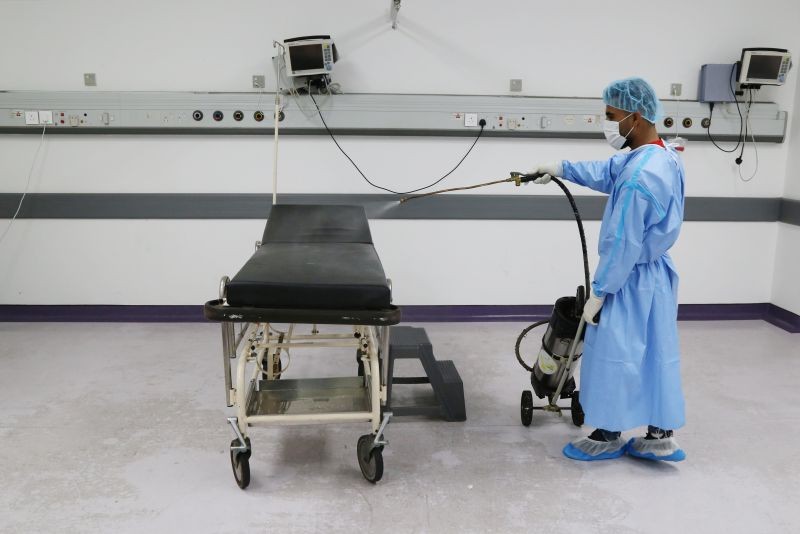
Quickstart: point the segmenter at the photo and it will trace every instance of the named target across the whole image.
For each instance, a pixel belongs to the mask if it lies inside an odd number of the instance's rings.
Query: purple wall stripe
[[[0,322],[200,322],[205,321],[203,314],[203,307],[196,305],[173,306],[165,305],[139,306],[113,305],[0,305]]]
[[[800,316],[789,311],[772,304],[768,304],[769,309],[765,317],[766,321],[791,333],[800,333]]]

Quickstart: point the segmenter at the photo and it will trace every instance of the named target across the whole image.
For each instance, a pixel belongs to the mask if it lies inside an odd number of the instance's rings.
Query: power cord
[[[710,133],[710,128],[712,120],[715,103],[711,102],[709,105],[710,109],[708,125],[706,129],[708,138],[716,148],[725,153],[733,153],[738,150],[742,142],[742,137],[744,125],[744,121],[735,92],[733,82],[735,70],[737,65],[735,62],[731,68],[731,74],[729,78],[729,85],[740,119],[740,128],[737,140],[737,144],[731,149],[726,149],[719,146]]]
[[[718,145],[710,133],[710,128],[712,120],[715,103],[713,102],[709,103],[709,121],[706,129],[708,138],[716,148],[725,153],[732,153],[739,152],[738,156],[734,160],[738,168],[738,172],[740,179],[744,182],[749,182],[754,178],[758,171],[759,162],[758,157],[757,145],[750,120],[750,114],[753,102],[753,87],[747,87],[747,94],[743,101],[746,105],[746,111],[743,115],[734,87],[733,79],[737,63],[734,63],[731,68],[731,73],[729,81],[729,87],[735,103],[740,120],[740,128],[736,145],[730,149],[726,149]],[[743,157],[747,141],[748,133],[749,133],[754,149],[756,161],[753,173],[746,180],[743,176],[741,166],[743,162]]]
[[[747,178],[744,177],[742,173],[742,168],[740,164],[738,167],[738,173],[741,181],[746,183],[751,181],[757,174],[759,167],[759,159],[756,139],[755,139],[752,125],[749,117],[750,111],[749,106],[746,115],[746,132],[748,127],[750,134],[755,156],[755,167],[751,175]],[[752,104],[752,88],[750,91],[750,104]],[[743,150],[739,160],[740,162]]]
[[[39,153],[43,145],[47,125],[45,124],[43,127],[39,143],[35,152],[33,158],[28,174],[25,189],[19,202],[17,208],[8,225],[0,238],[0,245],[3,241],[13,225],[21,209],[21,207],[28,192],[32,175],[38,158]]]
[[[749,117],[752,105],[752,88],[748,88],[748,92],[749,100],[747,105],[747,109],[745,114],[744,127],[744,134],[742,138],[742,143],[741,150],[739,156],[735,159],[736,164],[740,166],[743,160],[743,155],[745,148],[747,138],[749,123]]]
[[[319,116],[327,132],[341,153],[345,156],[366,182],[375,188],[395,194],[409,194],[421,191],[432,187],[438,184],[453,173],[463,162],[470,153],[482,135],[486,124],[485,120],[481,119],[479,123],[480,127],[480,131],[471,146],[454,168],[433,183],[423,187],[407,191],[396,191],[376,184],[369,180],[353,160],[341,147],[329,128],[313,95],[309,89],[309,95],[317,110]]]

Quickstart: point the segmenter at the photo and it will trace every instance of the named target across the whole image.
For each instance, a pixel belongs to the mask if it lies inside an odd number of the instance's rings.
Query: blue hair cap
[[[603,100],[605,104],[631,113],[638,112],[647,120],[654,124],[662,113],[662,108],[654,89],[650,84],[641,78],[633,77],[615,81],[608,85],[603,92]]]

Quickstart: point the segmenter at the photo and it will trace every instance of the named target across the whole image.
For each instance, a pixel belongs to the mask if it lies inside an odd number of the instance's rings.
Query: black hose
[[[566,196],[572,208],[579,231],[581,242],[584,268],[585,286],[585,293],[587,301],[591,291],[588,256],[586,241],[582,220],[578,209],[574,199],[567,187],[558,178],[552,177],[551,180],[559,186]]]
[[[552,177],[551,181],[555,182],[562,190],[566,196],[572,208],[575,219],[578,226],[581,244],[584,268],[585,286],[585,300],[587,300],[591,290],[588,259],[588,254],[585,235],[581,217],[573,196],[563,182],[557,178]],[[527,365],[522,358],[520,354],[520,346],[527,333],[533,329],[549,322],[549,320],[541,320],[525,328],[518,337],[515,346],[515,353],[518,361],[528,372],[533,372],[533,368]],[[583,303],[576,302],[576,309],[582,309]]]
[[[548,320],[541,320],[525,328],[518,337],[515,346],[515,353],[518,360],[521,365],[529,372],[533,372],[533,368],[527,365],[522,358],[520,354],[520,346],[522,341],[529,331],[537,327],[548,323]]]

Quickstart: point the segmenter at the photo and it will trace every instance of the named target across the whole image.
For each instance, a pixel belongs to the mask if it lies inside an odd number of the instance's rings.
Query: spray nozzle
[[[524,183],[528,183],[533,181],[545,175],[541,173],[529,173],[511,172],[510,175],[516,186],[519,186]]]

